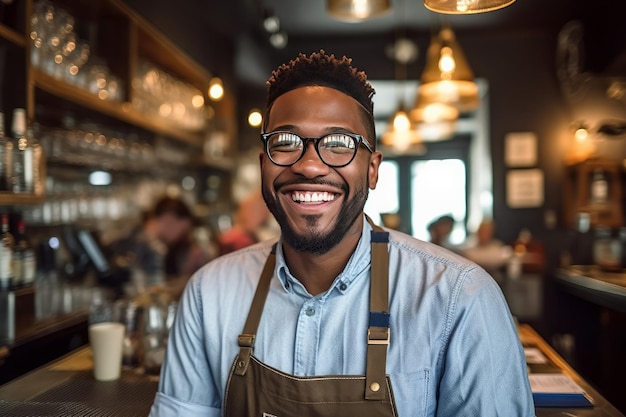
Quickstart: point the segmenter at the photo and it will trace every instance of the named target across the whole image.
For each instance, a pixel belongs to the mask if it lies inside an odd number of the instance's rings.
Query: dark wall
[[[528,227],[537,238],[546,242],[552,252],[549,259],[558,259],[560,252],[567,247],[567,231],[562,222],[562,188],[564,177],[564,155],[570,148],[572,139],[570,125],[573,121],[574,113],[562,94],[557,77],[556,52],[558,32],[571,19],[582,19],[585,29],[585,49],[584,70],[594,74],[609,68],[626,46],[626,34],[620,21],[626,13],[626,2],[605,0],[597,2],[573,2],[570,12],[557,21],[543,22],[540,26],[494,31],[485,30],[467,32],[457,31],[456,35],[476,76],[487,80],[489,85],[489,131],[493,169],[494,216],[498,225],[497,237],[507,242],[512,242],[522,228]],[[238,18],[212,5],[210,10],[205,1],[193,0],[178,8],[171,7],[171,3],[142,0],[128,0],[128,4],[143,15],[184,50],[209,70],[227,79],[237,91],[237,117],[239,149],[246,149],[258,145],[258,129],[248,127],[245,122],[247,111],[252,107],[264,108],[265,90],[264,80],[278,64],[289,61],[300,52],[308,53],[322,49],[335,54],[351,56],[356,66],[366,71],[370,79],[394,79],[394,64],[384,53],[386,46],[393,41],[395,35],[360,37],[319,37],[312,39],[292,37],[284,50],[273,50],[264,40],[252,38],[244,46],[229,37],[237,33]],[[543,171],[545,180],[545,201],[542,207],[529,209],[511,209],[506,204],[506,175],[509,169],[503,164],[505,136],[512,132],[534,132],[538,139],[538,168]],[[410,79],[418,79],[423,69],[425,52],[430,40],[430,33],[406,31],[406,35],[417,42],[421,52],[417,63],[409,65],[406,76]],[[232,26],[231,35],[219,34],[189,15],[211,13],[211,20]],[[612,144],[606,153],[615,158],[625,158],[625,146]],[[544,220],[552,215],[557,217],[556,228],[549,228]],[[246,62],[243,68],[237,67],[237,61]]]
[[[232,21],[232,16],[220,11],[215,5],[209,6],[208,2],[201,0],[187,0],[179,5],[169,2],[146,0],[125,0],[126,3],[183,51],[204,67],[212,74],[222,77],[225,84],[234,85],[234,43],[231,37],[215,30],[202,18],[198,19],[197,16],[212,15],[215,20]]]

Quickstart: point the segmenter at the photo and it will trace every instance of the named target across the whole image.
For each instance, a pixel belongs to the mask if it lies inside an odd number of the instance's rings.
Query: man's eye
[[[286,150],[298,148],[301,146],[301,139],[296,135],[292,133],[279,133],[272,136],[270,140],[270,148],[277,150]]]
[[[349,136],[341,134],[334,134],[323,137],[321,145],[324,147],[327,148],[354,149],[354,143],[353,139]]]

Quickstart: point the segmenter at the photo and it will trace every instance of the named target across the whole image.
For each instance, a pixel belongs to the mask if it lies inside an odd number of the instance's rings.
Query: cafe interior
[[[13,108],[25,108],[26,117],[37,124],[42,155],[31,192],[0,191],[0,210],[25,221],[29,241],[37,255],[37,276],[31,286],[0,293],[0,405],[16,392],[15,383],[88,343],[86,335],[91,297],[81,305],[74,290],[60,295],[73,300],[55,309],[45,299],[52,291],[38,277],[54,271],[55,280],[77,286],[108,271],[100,245],[136,223],[155,195],[167,191],[184,197],[192,207],[203,242],[212,246],[214,237],[232,226],[237,206],[260,185],[258,159],[267,80],[275,68],[297,56],[321,50],[351,59],[373,85],[377,143],[384,156],[378,187],[370,192],[365,212],[378,223],[430,241],[429,225],[440,216],[449,215],[455,220],[446,244],[485,267],[498,282],[518,324],[528,326],[585,389],[598,395],[605,406],[546,415],[621,415],[626,412],[626,232],[626,2],[571,0],[350,0],[188,0],[178,3],[162,0],[55,0],[1,0],[0,5],[0,106],[9,136]],[[88,55],[70,62],[75,53],[65,55],[62,71],[51,45],[55,34],[35,32],[51,8],[74,24],[67,32]],[[178,119],[176,103],[167,103],[173,91],[202,101]],[[480,253],[474,248],[481,224],[490,223],[492,246]],[[95,68],[105,71],[109,89],[99,88]],[[119,154],[97,142],[99,137],[108,144],[127,143]]]

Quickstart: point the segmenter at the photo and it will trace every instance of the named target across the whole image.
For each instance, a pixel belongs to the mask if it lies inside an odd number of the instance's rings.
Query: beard
[[[269,188],[266,183],[262,180],[262,192],[266,205],[277,221],[280,226],[284,241],[297,251],[320,255],[326,253],[335,247],[341,241],[357,219],[362,215],[369,190],[368,186],[358,186],[354,191],[354,195],[350,196],[350,189],[345,185],[333,184],[326,182],[303,180],[299,180],[289,183],[306,184],[329,184],[341,188],[344,192],[345,199],[333,227],[326,233],[319,231],[316,226],[321,215],[309,215],[303,216],[307,223],[307,230],[303,235],[296,232],[289,222],[288,218],[278,198]],[[276,194],[282,186],[289,185],[286,183],[276,184]]]

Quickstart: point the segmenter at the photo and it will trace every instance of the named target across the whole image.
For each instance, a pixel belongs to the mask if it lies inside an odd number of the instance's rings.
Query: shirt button
[[[315,309],[312,307],[308,307],[305,312],[307,316],[313,316],[315,313]]]
[[[341,291],[345,291],[347,288],[347,284],[342,282],[339,286],[339,288]]]

